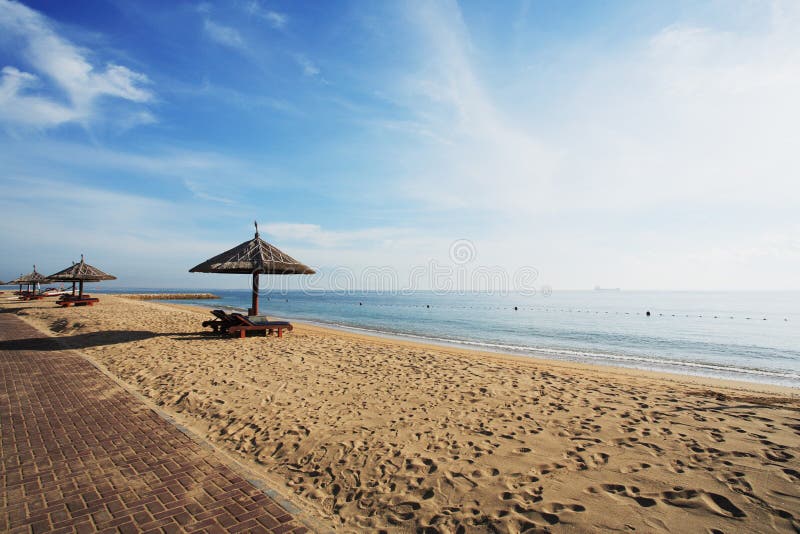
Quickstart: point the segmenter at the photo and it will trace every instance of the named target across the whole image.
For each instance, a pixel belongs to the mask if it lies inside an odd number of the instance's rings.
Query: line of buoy
[[[450,306],[442,308],[448,309],[479,310],[496,310],[513,309],[513,311],[520,311],[520,306],[514,306],[511,308],[506,308],[502,306],[493,307],[489,306]],[[557,309],[530,307],[527,308],[523,307],[523,310],[551,312],[549,311],[558,311],[568,313],[593,313],[589,310]],[[402,307],[415,308],[422,307],[422,304],[399,304],[377,303],[373,306],[384,307]],[[625,315],[631,315],[631,312],[624,312],[614,311],[615,316],[621,313]],[[610,315],[611,311],[606,310],[604,311],[594,311],[595,314],[605,313]],[[643,314],[647,317],[653,316],[652,312],[648,310]],[[425,309],[431,309],[431,304],[425,304]],[[714,319],[720,319],[718,315],[708,316]],[[364,306],[363,301],[359,301],[358,306]],[[753,320],[753,317],[745,317],[745,320]],[[658,317],[663,317],[664,313],[658,313]],[[767,321],[767,317],[763,317],[760,321]],[[637,315],[642,315],[642,312],[633,312]],[[674,312],[670,317],[678,317]],[[687,318],[692,317],[688,314],[683,315]],[[701,314],[697,318],[704,318],[705,316]],[[729,316],[729,319],[735,319],[735,316]],[[783,321],[788,322],[789,318],[784,318]],[[284,299],[287,304],[289,299]],[[268,296],[267,301],[272,300]]]

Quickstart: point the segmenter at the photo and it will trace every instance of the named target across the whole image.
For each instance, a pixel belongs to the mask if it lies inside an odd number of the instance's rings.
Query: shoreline
[[[462,526],[469,530],[520,531],[530,529],[670,531],[676,523],[689,531],[796,530],[800,448],[800,397],[790,389],[534,358],[398,340],[301,323],[283,337],[235,339],[202,334],[201,322],[210,317],[201,306],[103,296],[97,307],[59,308],[50,301],[3,303],[2,307],[81,354],[232,460],[241,462],[309,516],[343,531],[453,531]]]
[[[276,319],[293,321],[293,323],[333,333],[342,333],[358,337],[382,340],[389,342],[406,343],[415,346],[426,348],[452,350],[482,357],[498,357],[520,362],[532,361],[564,368],[578,369],[585,371],[613,374],[620,373],[627,376],[645,376],[656,379],[737,390],[783,395],[800,399],[800,385],[792,386],[729,378],[676,372],[665,370],[655,370],[597,362],[579,362],[548,356],[546,349],[542,349],[542,355],[471,347],[465,343],[444,341],[440,342],[411,334],[401,334],[370,329],[331,324],[275,315]],[[208,311],[218,308],[204,304],[187,304],[168,302],[156,302],[161,305],[183,308],[195,311],[199,309]]]

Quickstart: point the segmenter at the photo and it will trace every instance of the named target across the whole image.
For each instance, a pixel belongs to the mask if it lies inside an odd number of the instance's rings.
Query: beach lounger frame
[[[283,330],[293,331],[293,326],[289,323],[285,321],[276,321],[252,322],[249,318],[237,313],[233,313],[229,315],[239,320],[240,324],[235,325],[228,328],[228,333],[233,337],[237,337],[242,338],[246,337],[247,332],[252,332],[265,331],[265,336],[270,335],[277,331],[277,337],[282,337]]]
[[[81,299],[80,297],[64,296],[55,302],[56,304],[62,307],[81,306],[92,306],[99,302],[99,298],[84,295]]]

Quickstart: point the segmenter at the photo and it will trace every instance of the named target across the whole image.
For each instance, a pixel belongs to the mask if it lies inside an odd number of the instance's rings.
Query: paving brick
[[[301,523],[212,454],[195,443],[107,377],[76,352],[61,349],[57,342],[49,339],[10,313],[0,313],[0,451],[0,531],[16,533],[47,532],[227,532],[307,532]],[[33,346],[41,346],[41,350],[29,350]]]

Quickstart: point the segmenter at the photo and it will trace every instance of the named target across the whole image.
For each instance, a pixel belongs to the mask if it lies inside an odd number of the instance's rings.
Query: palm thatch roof
[[[36,267],[34,264],[33,268],[33,272],[26,275],[21,276],[14,282],[17,284],[25,284],[46,283],[51,282],[49,278],[36,271]]]
[[[277,248],[261,239],[256,227],[256,232],[254,238],[220,254],[192,268],[188,272],[217,273],[246,274],[315,274],[314,270],[294,259]]]
[[[81,281],[86,281],[93,282],[105,280],[115,280],[116,277],[108,274],[86,263],[82,254],[81,259],[79,263],[73,263],[73,265],[48,277],[51,281],[64,281],[68,282]]]

